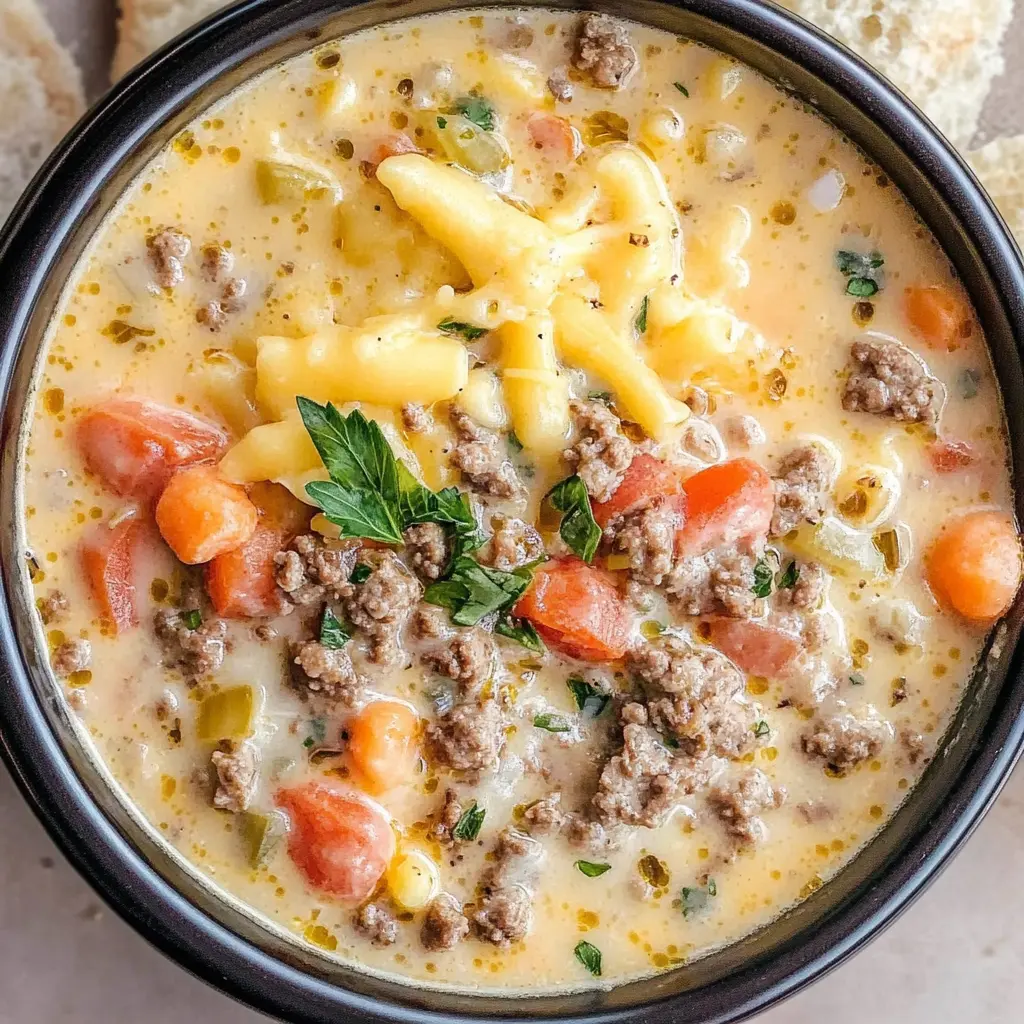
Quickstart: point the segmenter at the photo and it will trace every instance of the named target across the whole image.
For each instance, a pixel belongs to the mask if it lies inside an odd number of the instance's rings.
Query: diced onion
[[[845,193],[845,179],[841,172],[835,169],[829,169],[812,184],[807,192],[807,198],[812,207],[819,212],[828,212],[838,207]]]

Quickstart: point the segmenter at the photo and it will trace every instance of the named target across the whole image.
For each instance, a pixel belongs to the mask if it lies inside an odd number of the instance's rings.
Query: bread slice
[[[979,149],[965,154],[968,160],[995,202],[1020,245],[1024,246],[1024,135],[998,138]]]
[[[154,50],[219,8],[227,5],[230,0],[119,0],[118,42],[113,61],[111,76],[114,82]]]
[[[33,0],[0,0],[0,96],[4,97],[0,109],[0,223],[5,220],[14,203],[41,162],[85,109],[80,71],[68,52],[61,46]]]
[[[976,131],[981,110],[992,81],[1004,68],[1001,43],[1013,13],[1013,0],[817,0],[779,0],[784,5],[848,45],[906,93],[958,147],[965,148]]]

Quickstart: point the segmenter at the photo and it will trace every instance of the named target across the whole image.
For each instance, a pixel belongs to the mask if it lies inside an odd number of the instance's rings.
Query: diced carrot
[[[746,673],[771,678],[785,677],[792,669],[796,659],[804,649],[802,642],[796,637],[779,629],[748,620],[721,618],[706,620],[710,642]]]
[[[386,136],[376,143],[371,150],[367,161],[368,169],[375,175],[376,168],[387,158],[408,153],[417,153],[422,152],[414,141],[403,132],[397,132]]]
[[[685,473],[682,467],[660,460],[648,454],[639,454],[632,460],[620,484],[607,501],[592,504],[593,516],[602,529],[615,517],[627,515],[644,507],[660,496],[676,496],[683,498]],[[685,510],[685,499],[680,503],[680,511]]]
[[[354,790],[318,781],[313,781],[298,786],[281,789],[276,795],[276,803],[288,812],[291,822],[288,843],[288,854],[312,887],[349,902],[360,903],[371,895],[395,853],[395,838],[389,815],[376,803]]]
[[[258,519],[257,511],[242,487],[223,480],[214,466],[198,465],[179,470],[169,481],[156,507],[156,521],[163,538],[181,561],[187,564],[203,563],[245,544],[255,532]]]
[[[933,442],[928,449],[931,462],[938,473],[950,473],[967,467],[973,464],[977,458],[973,448],[969,443],[958,440],[944,440]]]
[[[580,136],[567,119],[552,114],[536,113],[530,117],[527,127],[531,140],[537,148],[568,160],[574,159],[583,151]]]
[[[346,722],[346,730],[349,736],[348,753],[356,782],[363,783],[369,792],[380,793],[408,781],[415,771],[419,718],[409,705],[396,700],[375,700],[367,704],[361,711]]]
[[[119,495],[143,499],[156,498],[176,468],[202,461],[216,459],[228,445],[228,436],[220,428],[185,411],[142,399],[113,399],[85,414],[77,425],[76,437],[87,466],[109,487]]]
[[[138,542],[144,528],[141,520],[125,519],[112,528],[105,525],[96,527],[80,544],[80,557],[85,577],[101,617],[114,625],[116,632],[123,632],[137,625],[139,620],[136,602],[135,559]]]
[[[275,555],[287,545],[293,536],[291,532],[267,526],[260,522],[248,541],[233,550],[215,556],[206,566],[206,588],[217,615],[227,618],[265,617],[281,614],[285,607],[282,593],[275,579]]]
[[[617,591],[614,580],[609,574],[574,558],[549,561],[535,571],[533,584],[515,606],[514,613],[531,621],[539,634],[550,646],[568,656],[588,661],[608,661],[622,658],[629,644],[632,617]]]
[[[965,325],[970,321],[970,310],[965,300],[955,291],[940,285],[908,287],[905,292],[904,301],[905,315],[913,331],[931,347],[951,350],[957,347]]]
[[[984,510],[961,515],[947,523],[926,556],[926,573],[928,582],[938,599],[968,619],[987,622],[996,619],[1010,607],[1020,583],[1022,554],[1020,538],[1015,523],[1006,513]]]
[[[687,499],[685,523],[677,535],[677,552],[687,557],[695,557],[724,545],[767,535],[774,508],[774,488],[771,479],[761,466],[747,458],[738,458],[711,466],[688,478],[682,486]]]

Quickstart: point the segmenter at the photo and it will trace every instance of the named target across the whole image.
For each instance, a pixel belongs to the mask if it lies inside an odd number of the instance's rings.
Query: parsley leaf
[[[753,573],[753,584],[750,591],[758,598],[767,598],[772,590],[774,574],[772,569],[765,559],[761,558],[756,562]]]
[[[508,447],[511,452],[517,453],[522,451],[524,447],[514,430],[508,433],[506,439]]]
[[[869,298],[875,295],[879,290],[879,286],[875,280],[865,277],[854,277],[849,279],[845,293],[858,298]]]
[[[697,914],[706,909],[710,899],[717,896],[717,887],[714,879],[709,879],[706,886],[698,887],[684,887],[681,891],[682,908],[684,917],[688,917],[692,914]]]
[[[848,279],[846,293],[857,298],[869,298],[875,295],[883,286],[881,271],[885,259],[876,251],[866,254],[848,250],[838,250],[835,254],[836,268]]]
[[[610,695],[603,693],[580,676],[573,676],[567,678],[567,684],[573,696],[577,707],[586,717],[595,719],[600,716],[608,705],[610,700]]]
[[[364,563],[359,563],[354,568],[350,576],[349,581],[354,584],[360,584],[366,581],[372,573],[371,567]]]
[[[315,717],[309,721],[309,733],[303,742],[303,746],[307,749],[310,749],[324,742],[326,735],[326,719],[322,717]]]
[[[467,626],[475,625],[488,614],[508,610],[532,582],[532,568],[527,566],[508,572],[483,566],[467,555],[458,555],[454,560],[448,578],[431,584],[424,593],[423,598],[428,603],[447,608],[454,624]]]
[[[799,568],[794,560],[791,560],[786,567],[778,579],[777,584],[778,589],[792,589],[796,584],[799,579]]]
[[[649,297],[645,295],[642,301],[637,314],[634,320],[634,328],[637,334],[641,336],[647,331],[647,326],[649,302]]]
[[[767,722],[762,719],[757,721],[753,727],[753,733],[756,738],[761,738],[770,734],[771,729]]]
[[[849,682],[853,685],[865,685],[865,678],[861,672],[854,672],[848,676]]]
[[[552,713],[543,713],[535,716],[533,720],[533,725],[538,728],[554,733],[561,733],[570,732],[572,728],[571,724],[558,714]]]
[[[475,801],[472,806],[463,812],[452,831],[452,838],[461,841],[472,841],[477,838],[481,830],[487,810],[479,808]]]
[[[677,81],[673,83],[675,88],[685,97],[689,98],[689,93],[687,87],[680,82]]]
[[[603,533],[594,518],[587,489],[581,478],[574,474],[554,486],[545,497],[555,509],[563,513],[559,532],[561,537],[575,554],[588,563],[592,561]]]
[[[545,653],[546,647],[530,621],[526,619],[518,618],[506,614],[495,623],[494,632],[514,641],[534,652],[540,654]]]
[[[482,97],[470,95],[458,98],[455,105],[459,113],[485,131],[492,132],[495,127],[495,110],[491,102]]]
[[[465,341],[473,341],[478,339],[488,332],[488,328],[480,327],[469,323],[456,320],[451,317],[446,317],[437,324],[437,329],[443,333],[462,337]]]
[[[192,609],[185,612],[182,617],[185,625],[190,630],[197,630],[202,624],[202,615],[200,611],[196,609]]]
[[[590,391],[588,395],[588,399],[594,401],[598,401],[606,405],[610,405],[614,399],[611,391]]]
[[[611,869],[611,865],[607,863],[597,863],[584,860],[577,860],[574,866],[583,874],[589,878],[599,877]]]
[[[447,119],[438,115],[436,118],[437,127],[440,129],[445,129],[447,126]]]
[[[325,608],[321,622],[319,640],[322,646],[329,649],[341,649],[351,639],[351,635],[346,626],[338,619],[330,608]]]
[[[584,940],[578,943],[574,949],[574,954],[577,960],[595,977],[600,977],[602,972],[602,955],[599,948]]]

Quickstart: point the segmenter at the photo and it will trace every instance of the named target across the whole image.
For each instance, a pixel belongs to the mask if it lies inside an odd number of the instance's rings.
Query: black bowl
[[[835,878],[776,922],[721,951],[680,969],[605,991],[515,999],[438,991],[390,981],[340,966],[261,927],[198,880],[119,797],[82,745],[34,644],[33,607],[24,584],[23,538],[15,514],[19,444],[34,362],[64,282],[89,238],[126,184],[173,134],[205,107],[250,76],[323,40],[383,21],[457,6],[444,1],[252,0],[208,21],[156,55],[107,95],[53,154],[6,226],[0,241],[0,385],[3,389],[0,557],[3,569],[2,636],[5,679],[0,680],[0,737],[4,757],[30,803],[64,852],[114,908],[144,936],[198,976],[262,1010],[298,1022],[347,1020],[408,1021],[556,1018],[577,1021],[723,1022],[741,1019],[798,990],[851,955],[911,903],[971,833],[1003,784],[1024,743],[1020,599],[999,629],[938,752],[924,777],[880,834]],[[1024,456],[1024,383],[1017,337],[1024,337],[1024,269],[1012,237],[965,164],[914,107],[854,55],[783,10],[748,0],[635,1],[619,14],[707,43],[749,64],[810,103],[860,145],[911,201],[949,255],[981,317],[1005,398],[1014,465]]]

